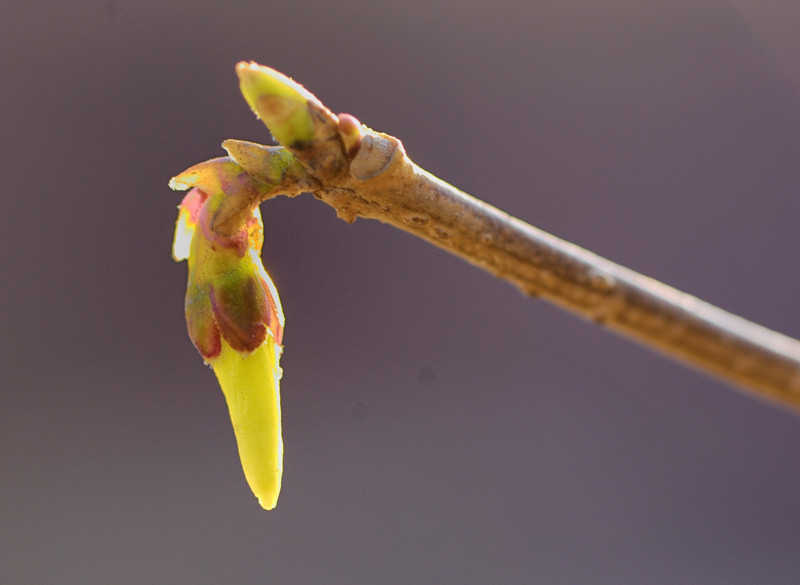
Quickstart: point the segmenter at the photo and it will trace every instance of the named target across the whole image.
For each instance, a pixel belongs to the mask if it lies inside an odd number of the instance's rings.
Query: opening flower
[[[172,186],[191,188],[180,205],[173,246],[173,256],[176,261],[187,260],[189,269],[185,308],[186,320],[190,338],[202,357],[213,369],[223,390],[229,410],[245,475],[254,494],[265,509],[274,508],[280,490],[283,452],[281,425],[279,386],[281,371],[279,364],[284,323],[284,318],[277,291],[260,259],[263,237],[263,226],[258,206],[259,198],[268,187],[255,180],[228,157],[200,163],[173,179]],[[231,198],[242,204],[234,223],[225,215],[229,213]]]

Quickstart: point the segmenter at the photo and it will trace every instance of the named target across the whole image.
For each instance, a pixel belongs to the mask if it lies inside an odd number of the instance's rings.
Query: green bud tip
[[[288,147],[295,146],[299,143],[308,142],[314,140],[315,128],[308,107],[309,101],[321,105],[314,95],[288,77],[272,69],[253,62],[239,62],[235,68],[240,81],[240,90],[254,113],[266,124],[276,141]]]

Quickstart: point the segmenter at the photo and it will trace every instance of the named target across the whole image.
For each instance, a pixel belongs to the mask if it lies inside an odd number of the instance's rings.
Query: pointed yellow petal
[[[269,333],[266,341],[249,355],[243,355],[235,351],[223,340],[221,354],[210,361],[226,399],[237,442],[240,458],[248,484],[262,507],[269,510],[275,507],[280,490],[282,473],[283,447],[281,433],[281,422],[279,382],[282,373],[279,364],[281,348]]]

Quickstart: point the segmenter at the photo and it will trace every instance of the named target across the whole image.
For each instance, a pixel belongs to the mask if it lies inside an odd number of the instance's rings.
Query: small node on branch
[[[356,154],[360,144],[361,138],[361,123],[354,116],[343,113],[338,115],[339,123],[339,131],[347,156],[352,159]]]

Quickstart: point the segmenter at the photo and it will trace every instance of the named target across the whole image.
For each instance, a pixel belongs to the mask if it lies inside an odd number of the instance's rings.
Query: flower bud
[[[261,262],[260,252],[263,241],[263,227],[258,205],[260,186],[231,159],[221,158],[197,165],[172,180],[171,186],[190,189],[180,205],[172,256],[177,260],[187,260],[189,269],[185,313],[190,338],[204,359],[213,369],[225,396],[237,441],[240,457],[247,481],[263,508],[270,509],[275,506],[281,485],[283,448],[281,433],[279,382],[281,371],[279,365],[284,319],[277,292]],[[219,223],[221,210],[239,221],[223,234],[213,228]],[[231,209],[231,198],[245,209]]]

